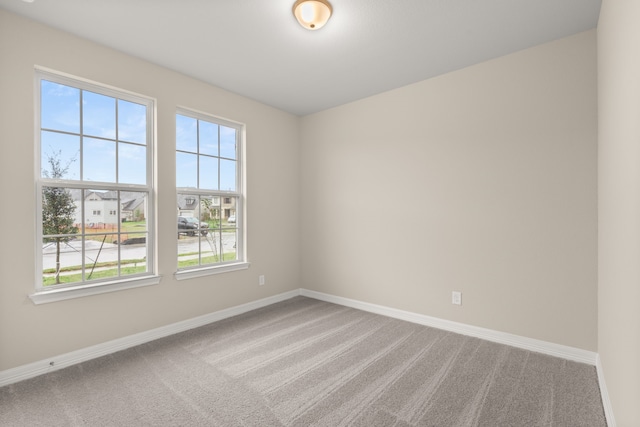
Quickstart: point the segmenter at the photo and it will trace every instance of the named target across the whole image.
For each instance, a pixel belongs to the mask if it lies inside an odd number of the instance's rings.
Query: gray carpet
[[[606,426],[594,367],[472,338],[303,297],[298,297],[264,308],[16,384],[0,388],[0,426],[398,426]]]

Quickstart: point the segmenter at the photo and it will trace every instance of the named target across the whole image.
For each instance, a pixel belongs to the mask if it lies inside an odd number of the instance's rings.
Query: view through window
[[[153,104],[152,100],[62,76],[38,71],[39,103],[39,122],[37,151],[40,173],[37,181],[38,189],[40,267],[37,288],[42,290],[114,281],[147,276],[153,272],[153,237],[150,232],[153,228],[151,151],[153,138],[152,114]]]
[[[241,125],[213,117],[184,110],[180,110],[176,116],[176,165],[177,205],[178,264],[179,270],[218,266],[243,261],[241,228],[242,220],[242,198],[240,180],[240,151]]]

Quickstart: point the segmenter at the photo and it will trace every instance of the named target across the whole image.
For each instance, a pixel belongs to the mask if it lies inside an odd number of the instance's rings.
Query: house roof
[[[195,196],[186,195],[182,194],[178,194],[177,201],[178,208],[181,210],[192,210],[196,208],[198,206],[197,199]]]
[[[121,209],[125,211],[132,211],[139,207],[143,204],[145,199],[141,197],[142,198],[136,198],[121,202]]]
[[[97,196],[100,200],[117,200],[118,196],[117,191],[87,191],[85,194],[85,200],[86,200],[93,196]]]

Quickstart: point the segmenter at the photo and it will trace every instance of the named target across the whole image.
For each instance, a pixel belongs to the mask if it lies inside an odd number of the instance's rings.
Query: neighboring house
[[[232,216],[234,216],[235,218],[236,212],[236,199],[232,197],[223,197],[222,200],[222,207],[221,205],[222,217],[223,219],[227,219]]]
[[[195,217],[197,216],[196,212],[198,205],[196,196],[182,194],[178,194],[177,202],[178,216],[191,217]],[[215,199],[214,202],[215,205]]]
[[[146,198],[142,197],[134,197],[140,193],[121,193],[121,197],[120,208],[118,206],[118,197],[117,192],[113,191],[97,192],[99,191],[87,191],[84,201],[79,200],[79,194],[74,194],[74,202],[76,206],[75,215],[75,224],[82,224],[82,204],[84,203],[85,212],[84,215],[84,223],[89,225],[108,224],[118,224],[118,210],[119,208],[121,221],[139,221],[145,219],[147,210]]]
[[[117,193],[112,191],[102,192],[88,191],[85,196],[84,201],[80,200],[75,200],[76,209],[75,214],[75,222],[78,224],[82,223],[82,203],[84,203],[84,223],[89,225],[96,224],[118,224],[118,206]]]
[[[202,213],[201,218],[203,220],[207,220],[216,215],[212,215],[212,211],[218,210],[222,219],[227,219],[231,216],[235,216],[236,212],[236,200],[232,197],[213,197],[210,206],[206,206],[203,202],[200,208]],[[196,217],[198,205],[196,196],[183,194],[178,194],[177,203],[178,216],[189,217]]]
[[[140,221],[145,219],[147,215],[147,207],[146,198],[142,197],[135,197],[128,200],[121,200],[121,221]]]

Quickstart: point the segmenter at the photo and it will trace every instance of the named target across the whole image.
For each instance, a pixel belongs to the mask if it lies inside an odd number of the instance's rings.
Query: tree
[[[73,198],[69,190],[67,188],[43,186],[42,216],[43,236],[49,236],[44,238],[44,242],[53,242],[56,246],[56,270],[55,274],[56,284],[60,284],[60,259],[61,245],[73,239],[78,232],[78,228],[74,224],[74,215],[76,208]],[[70,164],[76,159],[71,159],[66,165],[62,165],[60,158],[61,151],[47,156],[47,162],[49,166],[49,170],[42,171],[45,178],[58,179],[64,177],[68,171]]]
[[[214,204],[213,199],[206,197],[201,197],[201,205],[202,215],[203,219],[207,218],[213,221],[214,228],[218,228],[219,205]]]

